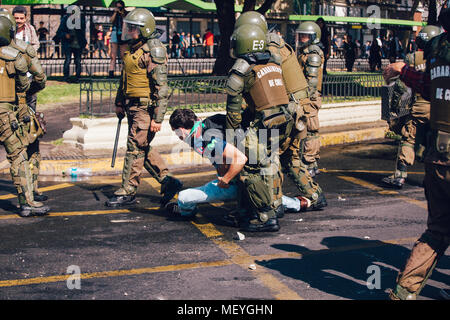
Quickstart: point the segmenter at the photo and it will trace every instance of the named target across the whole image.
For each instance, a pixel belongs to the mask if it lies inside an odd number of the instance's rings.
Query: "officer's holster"
[[[21,93],[22,94],[17,94],[18,102],[18,120],[21,122],[25,132],[24,132],[28,137],[29,144],[33,144],[36,140],[44,135],[46,131],[45,126],[45,122],[44,118],[43,113],[36,114],[30,110],[26,102],[26,95]]]

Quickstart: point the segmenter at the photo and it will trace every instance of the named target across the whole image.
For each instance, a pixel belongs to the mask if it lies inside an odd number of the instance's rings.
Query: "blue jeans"
[[[237,200],[238,188],[234,182],[230,184],[229,188],[222,188],[218,187],[218,180],[214,180],[199,187],[186,189],[180,192],[178,196],[178,204],[182,216],[187,216],[195,214],[197,211],[197,205],[203,203],[208,203]],[[296,198],[291,198],[286,196],[282,196],[282,204],[286,211],[295,212],[300,211],[300,201]]]

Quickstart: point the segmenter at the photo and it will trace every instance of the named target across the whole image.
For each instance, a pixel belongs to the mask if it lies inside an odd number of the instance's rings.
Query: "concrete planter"
[[[109,118],[90,119],[80,118],[70,118],[74,127],[63,134],[64,143],[74,146],[83,150],[97,150],[102,149],[109,150],[113,149],[118,119],[114,116]],[[319,112],[320,127],[323,127],[350,124],[356,124],[381,120],[381,102],[379,101],[365,101],[344,103],[330,104],[323,105]],[[176,136],[171,129],[168,120],[170,116],[166,116],[162,126],[161,131],[156,134],[155,138],[152,142],[152,146],[160,146],[176,148],[183,148],[183,143]],[[125,148],[128,129],[127,119],[125,117],[122,122],[119,141],[119,148]],[[199,113],[198,116],[202,119],[217,113],[212,112],[210,113]],[[226,113],[223,111],[218,113]]]

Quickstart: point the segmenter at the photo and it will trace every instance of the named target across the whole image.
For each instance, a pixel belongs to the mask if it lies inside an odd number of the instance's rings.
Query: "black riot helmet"
[[[4,16],[0,16],[0,46],[6,46],[10,44],[11,42],[12,36],[11,32],[12,28],[13,27],[11,22],[8,18]]]

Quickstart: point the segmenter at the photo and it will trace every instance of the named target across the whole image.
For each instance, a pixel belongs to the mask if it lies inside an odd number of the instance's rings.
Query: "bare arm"
[[[219,177],[219,187],[223,188],[227,188],[230,181],[240,173],[244,166],[247,161],[247,157],[240,151],[230,143],[227,143],[225,148],[223,152],[223,159],[224,163],[229,163],[231,159],[231,163],[227,171],[223,177]]]

